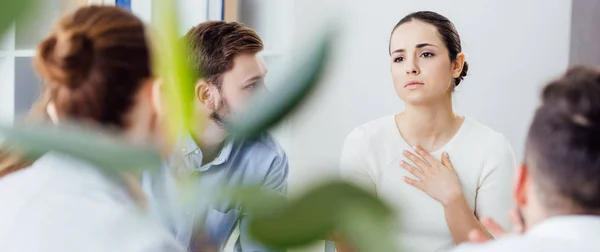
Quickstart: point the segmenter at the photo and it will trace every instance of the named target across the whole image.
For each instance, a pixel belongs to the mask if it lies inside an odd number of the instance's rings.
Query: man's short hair
[[[591,67],[578,66],[569,69],[566,74],[550,83],[543,89],[541,106],[537,109],[527,137],[525,161],[533,179],[539,187],[538,189],[544,203],[550,210],[598,214],[600,210],[600,69]]]
[[[190,29],[185,36],[191,53],[190,57],[194,68],[198,74],[202,75],[207,82],[214,84],[220,87],[222,74],[232,69],[235,56],[245,53],[257,53],[263,49],[263,42],[255,31],[237,22],[213,21],[206,21]]]

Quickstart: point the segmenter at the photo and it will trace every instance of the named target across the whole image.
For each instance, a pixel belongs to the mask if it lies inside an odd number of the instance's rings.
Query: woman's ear
[[[59,122],[58,112],[57,112],[55,104],[52,102],[48,102],[47,106],[46,107],[46,111],[50,119],[54,124],[58,124]]]
[[[152,107],[155,112],[160,116],[162,115],[163,102],[162,95],[162,81],[158,79],[152,82],[152,84],[151,95]]]
[[[457,78],[461,76],[460,75],[464,66],[465,62],[465,57],[464,53],[461,52],[457,54],[456,58],[452,63],[452,76],[453,78]]]

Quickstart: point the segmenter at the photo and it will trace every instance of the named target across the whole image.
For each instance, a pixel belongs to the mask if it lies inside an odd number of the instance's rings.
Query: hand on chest
[[[483,163],[478,160],[455,154],[448,155],[455,158],[449,158],[444,162],[442,162],[442,153],[432,153],[428,158],[422,158],[418,155],[404,155],[398,157],[390,163],[384,166],[378,179],[377,190],[378,194],[385,198],[393,199],[394,204],[402,204],[404,209],[407,205],[415,205],[419,207],[441,207],[440,201],[446,190],[462,191],[468,202],[474,202],[477,186]],[[425,187],[421,181],[428,183],[427,188],[418,189],[413,185],[406,178],[416,183],[422,183],[419,186]],[[410,152],[416,154],[416,152]]]

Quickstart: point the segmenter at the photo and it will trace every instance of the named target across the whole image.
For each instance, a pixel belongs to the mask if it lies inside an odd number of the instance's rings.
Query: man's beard
[[[220,127],[224,129],[226,124],[226,122],[231,113],[229,109],[228,101],[224,98],[223,98],[219,107],[219,109],[213,110],[210,115],[210,118]]]

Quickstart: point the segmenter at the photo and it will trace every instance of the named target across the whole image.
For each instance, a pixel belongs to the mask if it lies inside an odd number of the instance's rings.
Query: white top
[[[32,166],[10,174],[0,180],[0,251],[6,252],[71,251],[145,251],[184,251],[173,238],[139,208],[123,185],[118,183],[86,163],[63,155],[55,154],[46,154],[35,162]]]
[[[600,239],[598,239],[600,232],[600,216],[562,216],[551,218],[533,227],[523,235],[513,235],[500,238],[500,239],[481,244],[461,244],[451,252],[538,252],[596,252],[600,251]]]
[[[341,170],[342,176],[375,193],[397,211],[399,226],[398,240],[405,251],[436,251],[450,248],[455,245],[446,222],[442,205],[423,192],[405,183],[402,178],[405,176],[414,177],[400,166],[400,160],[413,164],[401,154],[403,150],[413,151],[397,130],[394,115],[378,119],[356,128],[346,139],[341,158]],[[504,226],[509,228],[508,210],[512,207],[511,188],[513,172],[516,165],[514,154],[506,138],[501,134],[469,118],[465,118],[464,122],[453,138],[444,146],[431,154],[440,161],[443,152],[447,152],[462,184],[464,194],[469,205],[475,212],[476,216],[490,216]]]

